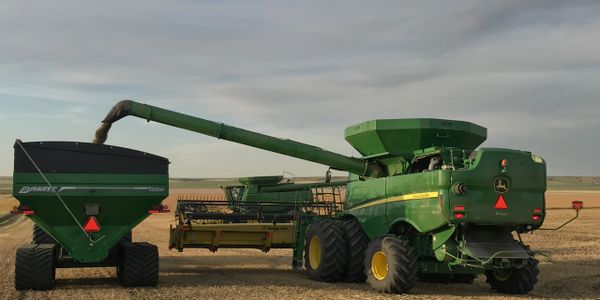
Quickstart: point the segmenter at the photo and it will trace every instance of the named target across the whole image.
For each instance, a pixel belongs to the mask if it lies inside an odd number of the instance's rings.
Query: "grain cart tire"
[[[326,282],[337,282],[344,280],[344,275],[346,260],[346,246],[343,230],[339,224],[332,220],[322,220],[308,226],[307,231],[305,247],[305,264],[307,276],[312,280]]]
[[[37,244],[57,244],[57,242],[48,234],[40,227],[36,224],[34,224],[33,229],[32,243]]]
[[[364,262],[367,281],[372,288],[379,292],[394,293],[400,294],[409,291],[414,285],[417,278],[418,267],[416,253],[414,247],[410,244],[409,240],[402,237],[397,237],[393,235],[386,235],[375,240],[370,243],[367,249]]]
[[[122,237],[120,241],[131,243],[132,241],[132,231],[129,231],[126,235]]]
[[[489,283],[492,289],[500,293],[507,294],[526,294],[532,290],[537,282],[537,277],[539,273],[538,265],[539,263],[537,259],[531,257],[523,267],[519,268],[511,268],[508,272],[486,271],[487,283]]]
[[[350,219],[339,222],[344,231],[344,237],[347,249],[345,276],[344,281],[349,282],[364,282],[366,278],[364,270],[364,262],[365,252],[370,241],[364,232],[360,223],[354,219]]]
[[[125,242],[121,244],[122,249],[120,262],[117,268],[117,276],[121,284],[128,287],[147,286],[156,286],[158,279],[159,264],[158,251],[156,246],[145,242],[139,243],[127,243]]]
[[[18,290],[49,290],[55,287],[55,244],[31,244],[17,249],[15,268],[15,288]]]

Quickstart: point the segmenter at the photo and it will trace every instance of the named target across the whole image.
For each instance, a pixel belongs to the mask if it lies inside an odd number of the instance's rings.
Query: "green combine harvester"
[[[236,186],[224,187],[226,201],[206,201],[195,199],[180,199],[176,212],[177,223],[171,227],[169,247],[182,251],[186,248],[205,248],[215,251],[220,248],[256,248],[266,251],[272,248],[290,248],[294,249],[293,266],[297,268],[303,264],[310,279],[327,282],[367,282],[376,292],[403,293],[409,291],[417,280],[468,283],[483,273],[492,289],[505,294],[526,294],[534,288],[539,272],[534,252],[520,240],[520,234],[540,229],[545,217],[546,164],[540,156],[524,151],[494,148],[477,148],[487,137],[486,128],[467,122],[435,119],[397,119],[368,121],[346,128],[345,138],[363,157],[350,157],[291,140],[278,138],[128,100],[116,104],[97,130],[94,144],[57,144],[47,155],[32,153],[34,148],[48,143],[16,143],[15,196],[21,201],[20,212],[26,214],[58,243],[39,243],[20,249],[17,254],[17,278],[32,279],[19,273],[36,267],[24,262],[40,255],[57,265],[43,267],[117,265],[120,278],[139,278],[127,273],[130,260],[146,261],[137,257],[130,248],[149,249],[149,244],[136,244],[122,239],[152,211],[161,210],[160,202],[167,194],[167,160],[136,151],[103,145],[114,122],[129,115],[321,164],[350,173],[347,182],[294,183],[282,181],[282,177],[257,177],[244,179]],[[81,163],[70,152],[64,156],[68,164],[55,163],[57,156],[82,146]],[[17,281],[17,288],[39,288],[36,282],[19,285]],[[99,224],[97,231],[87,230],[90,220]],[[105,160],[96,160],[96,151],[104,153]],[[135,284],[142,285],[157,283],[140,279]]]

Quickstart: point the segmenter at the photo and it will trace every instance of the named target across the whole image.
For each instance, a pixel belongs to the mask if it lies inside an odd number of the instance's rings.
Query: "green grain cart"
[[[131,230],[152,213],[163,212],[162,200],[168,196],[168,159],[138,151],[114,146],[75,142],[22,142],[18,139],[14,146],[15,152],[13,182],[13,196],[21,202],[12,213],[25,215],[35,223],[32,243],[17,249],[15,271],[15,289],[20,290],[46,290],[55,287],[55,268],[116,267],[119,280],[124,286],[155,286],[158,279],[158,248],[150,243],[131,242]]]
[[[468,122],[434,119],[407,119],[373,120],[348,127],[345,132],[345,139],[361,154],[361,158],[348,157],[299,142],[278,138],[127,100],[117,104],[105,119],[96,136],[96,143],[103,143],[112,124],[127,114],[207,135],[322,164],[334,169],[349,171],[344,208],[334,216],[316,219],[306,226],[305,239],[295,247],[304,247],[306,273],[311,279],[329,282],[345,281],[354,282],[367,281],[376,291],[402,293],[411,289],[417,279],[469,283],[479,274],[485,274],[492,289],[502,293],[523,294],[532,290],[537,281],[539,263],[533,256],[533,251],[521,242],[520,234],[538,229],[542,225],[545,215],[546,165],[540,156],[524,151],[494,148],[476,148],[487,138],[486,128]]]

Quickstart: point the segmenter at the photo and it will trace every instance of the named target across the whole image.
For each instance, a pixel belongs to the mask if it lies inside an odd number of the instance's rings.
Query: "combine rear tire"
[[[507,271],[486,271],[487,283],[489,283],[492,289],[504,294],[526,294],[532,290],[537,282],[537,277],[539,273],[538,265],[539,261],[532,257],[528,259],[528,260],[526,265],[520,268],[513,268]]]
[[[53,288],[55,284],[55,244],[31,244],[17,249],[15,267],[15,288],[18,290],[49,290]]]
[[[117,275],[121,284],[128,287],[149,286],[156,286],[158,281],[159,263],[158,250],[156,246],[148,243],[143,242],[141,243],[122,243],[122,256],[119,264],[117,267]]]
[[[35,244],[56,244],[56,241],[40,227],[36,224],[34,224],[33,229],[33,234],[32,243]]]
[[[346,246],[343,229],[334,220],[323,220],[308,226],[305,247],[305,264],[307,276],[312,280],[326,282],[337,282],[344,280],[344,275],[346,260]]]
[[[345,220],[340,223],[344,231],[344,237],[347,249],[345,276],[344,281],[349,282],[363,282],[367,279],[364,270],[364,262],[365,252],[369,243],[369,239],[364,232],[360,223],[354,219],[348,219],[350,220]]]
[[[417,278],[418,265],[415,249],[410,244],[409,240],[391,235],[387,235],[379,238],[371,242],[366,252],[364,263],[365,267],[365,273],[367,277],[367,281],[372,288],[379,292],[394,293],[400,294],[409,291],[414,285]]]

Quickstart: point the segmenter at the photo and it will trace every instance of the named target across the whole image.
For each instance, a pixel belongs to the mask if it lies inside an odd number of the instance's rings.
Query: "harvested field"
[[[216,254],[200,249],[189,249],[182,253],[167,250],[168,226],[174,217],[170,214],[152,216],[134,230],[134,239],[158,244],[161,258],[159,286],[155,288],[124,288],[118,285],[114,268],[78,269],[58,269],[57,274],[57,286],[55,290],[44,292],[16,292],[13,286],[14,259],[16,247],[30,242],[32,222],[22,217],[13,218],[4,226],[0,226],[0,270],[4,275],[0,280],[0,299],[59,298],[84,299],[148,299],[152,298],[183,299],[263,299],[267,298],[308,299],[438,299],[507,299],[502,295],[491,292],[483,277],[478,278],[473,285],[419,283],[408,295],[388,295],[371,292],[366,284],[333,284],[313,282],[307,279],[302,271],[293,271],[290,266],[291,250],[274,250],[267,254],[254,250],[221,250]],[[570,200],[584,200],[587,209],[582,210],[580,219],[559,232],[541,231],[523,237],[528,244],[548,257],[539,256],[541,273],[536,289],[528,295],[516,298],[577,299],[598,299],[600,292],[600,230],[600,209],[591,207],[600,207],[600,193],[591,191],[566,191],[562,192],[548,192],[547,199],[549,208],[570,207]],[[544,226],[552,227],[573,216],[573,211],[561,209],[550,209]],[[178,194],[189,194],[200,193],[218,194],[220,190],[173,190],[166,204],[173,205]],[[3,195],[0,201],[1,214],[14,205],[15,200]]]

